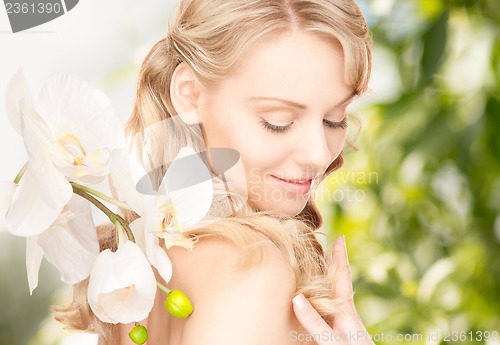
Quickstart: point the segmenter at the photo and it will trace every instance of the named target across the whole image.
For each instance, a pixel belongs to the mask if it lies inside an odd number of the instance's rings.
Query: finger
[[[336,272],[332,286],[335,297],[339,298],[343,298],[350,299],[353,294],[352,277],[348,259],[345,241],[345,237],[341,236],[334,241],[332,252],[332,265],[336,265]]]
[[[349,265],[347,254],[345,238],[345,236],[341,236],[336,238],[333,244],[332,253],[333,251],[333,258],[337,264],[341,266],[348,265]]]
[[[332,329],[330,327],[323,319],[304,296],[303,294],[299,294],[293,298],[293,306],[294,312],[297,318],[306,331],[310,334],[314,336],[316,335],[327,334],[322,332],[332,332]],[[316,342],[320,345],[326,345],[329,343],[321,341],[321,336],[320,339]]]

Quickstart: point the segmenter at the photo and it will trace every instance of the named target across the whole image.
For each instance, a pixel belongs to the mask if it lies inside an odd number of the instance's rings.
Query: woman
[[[352,289],[344,239],[337,239],[334,244],[332,266],[325,261],[323,252],[312,231],[321,225],[321,217],[312,200],[313,191],[323,178],[343,164],[342,153],[347,127],[346,108],[351,101],[366,91],[371,67],[370,38],[363,16],[353,1],[319,0],[182,0],[170,24],[167,36],[156,44],[146,58],[141,69],[134,111],[127,125],[128,136],[146,169],[159,167],[176,155],[180,147],[189,145],[199,152],[218,147],[234,149],[240,153],[242,165],[223,175],[235,193],[222,198],[231,205],[232,215],[192,233],[201,239],[192,252],[176,247],[166,250],[174,266],[174,275],[169,285],[184,291],[194,304],[195,312],[186,320],[175,319],[164,310],[162,296],[158,298],[147,320],[142,322],[149,330],[148,344],[273,344],[304,342],[323,344],[350,342],[349,334],[366,332],[352,302]],[[85,283],[75,287],[75,302],[60,318],[73,328],[97,330],[102,344],[132,344],[127,334],[132,325],[111,326],[98,322],[84,303],[78,304],[79,294],[85,294]],[[179,115],[186,125],[173,136],[159,130],[145,132],[158,122]],[[201,124],[201,133],[194,129],[196,120]],[[357,337],[361,343],[370,343],[368,338]],[[209,158],[214,175],[219,175]],[[250,260],[242,265],[242,256]]]

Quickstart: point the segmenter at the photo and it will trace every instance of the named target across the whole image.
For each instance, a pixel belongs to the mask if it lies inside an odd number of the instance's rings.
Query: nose
[[[321,126],[308,126],[308,128],[304,128],[299,139],[296,143],[296,162],[301,165],[306,167],[310,170],[317,172],[324,172],[332,161],[340,154],[341,147],[336,155],[333,151],[332,153],[332,148],[326,135],[324,126],[321,123]]]

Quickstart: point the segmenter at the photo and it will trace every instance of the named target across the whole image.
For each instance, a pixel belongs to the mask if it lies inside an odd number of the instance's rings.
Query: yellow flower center
[[[170,225],[174,217],[174,215],[170,212],[166,214],[162,221],[162,232],[166,232],[167,227]]]
[[[169,204],[164,210],[164,219],[163,217],[162,222],[161,229],[162,227],[162,232],[167,232],[167,230],[171,225],[176,215],[174,206],[171,204]]]
[[[73,173],[75,177],[78,177],[91,174],[100,174],[106,167],[105,162],[102,162],[103,158],[106,160],[106,151],[98,149],[93,153],[88,155],[80,139],[71,133],[67,133],[57,141],[58,147],[56,151],[54,164],[64,168],[70,166],[74,168]]]
[[[58,140],[59,143],[70,156],[73,157],[73,166],[83,166],[83,161],[87,155],[85,150],[82,144],[78,138],[72,134],[68,133]]]
[[[73,166],[79,166],[83,165],[83,157],[77,157],[74,159]]]

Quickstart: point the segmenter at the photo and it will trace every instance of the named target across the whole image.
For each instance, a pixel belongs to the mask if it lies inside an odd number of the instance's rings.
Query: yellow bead
[[[169,313],[178,318],[187,318],[193,311],[193,307],[189,299],[184,293],[179,290],[172,290],[167,297],[165,301],[165,306]]]

